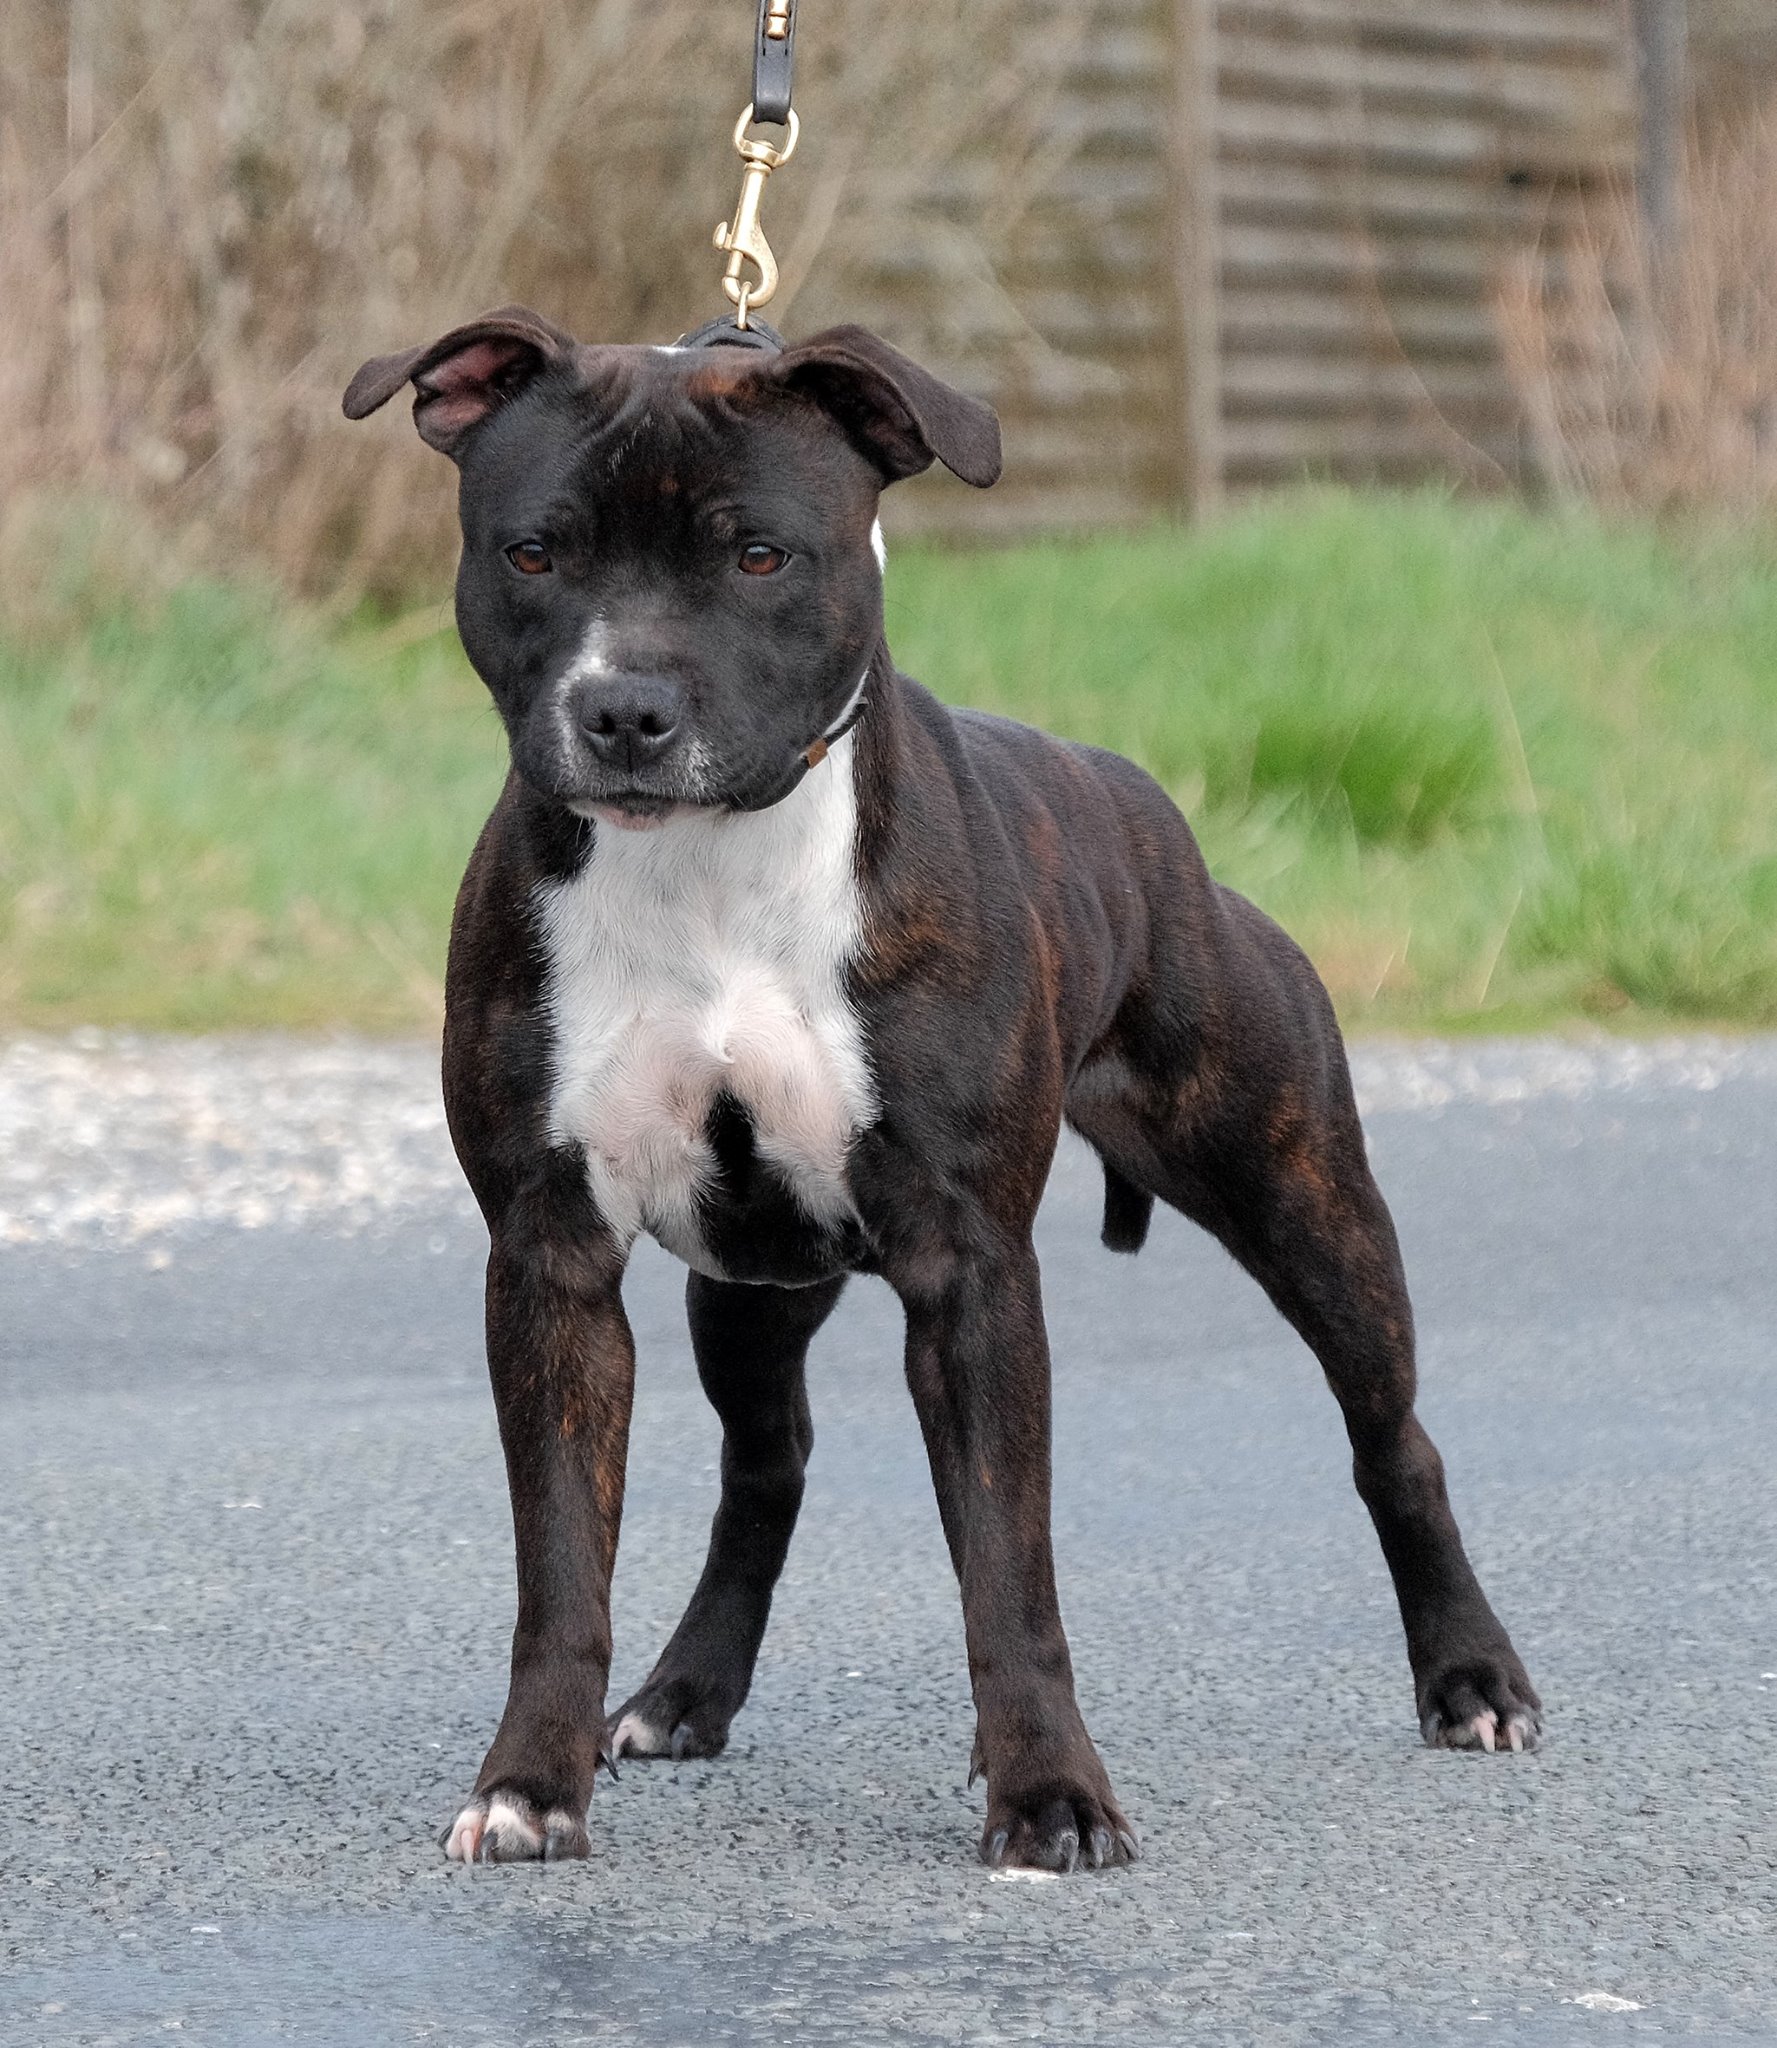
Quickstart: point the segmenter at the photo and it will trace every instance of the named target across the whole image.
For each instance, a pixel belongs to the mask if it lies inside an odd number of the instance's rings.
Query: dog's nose
[[[579,691],[573,706],[574,720],[600,762],[633,769],[653,762],[666,752],[678,731],[683,707],[678,685],[663,677],[624,674],[601,679]]]

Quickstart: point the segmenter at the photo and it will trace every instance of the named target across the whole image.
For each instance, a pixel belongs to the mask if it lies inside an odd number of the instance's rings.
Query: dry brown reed
[[[1777,501],[1777,106],[1735,117],[1692,144],[1683,215],[1665,247],[1654,247],[1628,194],[1589,208],[1558,254],[1528,253],[1508,270],[1499,306],[1502,347],[1522,405],[1534,468],[1551,493],[1618,505],[1738,516],[1769,513]]]
[[[309,591],[405,593],[434,580],[448,557],[449,491],[414,437],[346,426],[337,394],[362,356],[419,340],[505,298],[527,301],[587,338],[664,340],[723,309],[710,237],[739,183],[728,134],[745,95],[752,0],[9,0],[0,13],[0,489],[15,512],[45,486],[78,488],[189,537],[211,561],[256,560]],[[1046,110],[1079,9],[1057,0],[824,0],[806,10],[799,98],[808,122],[798,162],[774,183],[769,223],[786,282],[768,317],[800,329],[861,311],[941,360],[951,339],[930,307],[951,303],[977,332],[982,301],[1001,302],[994,265],[1015,217],[1055,163]],[[896,274],[937,268],[949,287],[897,312]]]

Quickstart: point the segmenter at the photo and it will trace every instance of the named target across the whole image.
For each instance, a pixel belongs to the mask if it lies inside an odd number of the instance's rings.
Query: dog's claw
[[[614,1783],[619,1782],[620,1778],[616,1757],[610,1744],[608,1741],[601,1743],[594,1770],[602,1766],[609,1774]]]
[[[1540,1730],[1534,1717],[1518,1711],[1503,1718],[1491,1709],[1457,1720],[1436,1712],[1428,1714],[1421,1723],[1422,1737],[1428,1746],[1489,1754],[1521,1754],[1539,1747]]]
[[[1537,1748],[1540,1731],[1540,1704],[1521,1665],[1509,1654],[1480,1659],[1432,1678],[1422,1694],[1421,1732],[1428,1746],[1488,1754],[1516,1755]]]
[[[1020,1804],[1013,1800],[1010,1812],[992,1807],[978,1847],[981,1860],[992,1867],[1015,1866],[1031,1871],[1062,1875],[1105,1868],[1137,1857],[1135,1839],[1110,1799],[1082,1791]]]
[[[684,1760],[691,1750],[692,1732],[687,1722],[680,1721],[674,1728],[670,1740],[670,1752],[671,1760],[676,1763]]]

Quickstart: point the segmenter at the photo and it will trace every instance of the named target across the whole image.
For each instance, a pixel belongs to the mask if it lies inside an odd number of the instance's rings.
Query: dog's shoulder
[[[906,696],[918,725],[938,742],[965,783],[1009,822],[1046,813],[1073,831],[1111,830],[1120,839],[1131,831],[1144,841],[1190,833],[1182,814],[1162,784],[1142,766],[1111,748],[1056,735],[1010,717],[977,708],[949,706],[924,687],[908,681]]]

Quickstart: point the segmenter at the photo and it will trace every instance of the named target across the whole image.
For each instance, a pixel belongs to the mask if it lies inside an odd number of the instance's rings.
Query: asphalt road
[[[859,1282],[817,1348],[812,1488],[752,1697],[722,1761],[629,1767],[594,1800],[590,1864],[462,1872],[433,1839],[469,1784],[500,1707],[512,1588],[503,1478],[478,1349],[479,1232],[443,1182],[368,1222],[240,1227],[203,1219],[117,1241],[20,1225],[0,1251],[0,1506],[6,1598],[0,1689],[0,2039],[7,2043],[768,2043],[1633,2043],[1648,2037],[1777,2043],[1777,1273],[1777,1049],[1757,1047],[1698,1082],[1674,1071],[1517,1090],[1510,1048],[1478,1091],[1372,1090],[1371,1141],[1417,1283],[1426,1419],[1445,1452],[1471,1551],[1546,1697],[1548,1746],[1520,1760],[1423,1750],[1387,1579],[1348,1475],[1340,1422],[1309,1357],[1214,1246],[1168,1218],[1135,1263],[1096,1248],[1094,1177],[1064,1153],[1041,1230],[1058,1369],[1057,1554],[1085,1711],[1147,1852],[1132,1872],[1009,1882],[973,1862],[982,1793],[964,1788],[971,1728],[958,1613],[883,1289]],[[643,1358],[618,1590],[618,1686],[643,1673],[695,1577],[714,1496],[716,1442],[682,1339],[677,1269],[642,1256],[630,1292]]]

